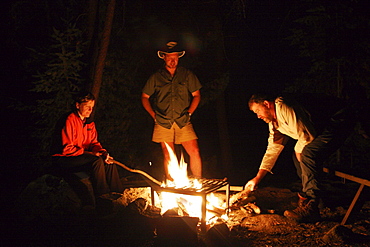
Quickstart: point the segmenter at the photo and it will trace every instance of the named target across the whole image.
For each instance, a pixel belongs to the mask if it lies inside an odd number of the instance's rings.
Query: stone
[[[31,221],[37,219],[46,220],[50,220],[67,215],[77,214],[81,208],[81,201],[73,190],[64,179],[48,174],[46,174],[29,183],[20,195],[16,202],[16,210],[20,218],[25,221]]]

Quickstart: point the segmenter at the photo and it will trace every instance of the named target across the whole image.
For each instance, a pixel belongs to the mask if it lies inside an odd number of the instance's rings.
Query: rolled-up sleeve
[[[272,169],[274,166],[280,154],[284,148],[284,146],[288,140],[288,137],[278,131],[273,127],[272,123],[269,123],[269,132],[268,145],[260,166],[260,169],[266,170],[271,173],[272,173]]]

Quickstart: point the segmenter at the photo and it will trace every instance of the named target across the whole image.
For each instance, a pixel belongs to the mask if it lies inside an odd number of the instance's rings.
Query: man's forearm
[[[259,170],[255,178],[256,178],[257,185],[264,177],[265,177],[268,172],[269,174],[269,171],[263,169],[259,169]]]
[[[141,98],[142,104],[144,108],[150,115],[154,120],[155,118],[155,114],[154,110],[153,110],[149,100],[149,97],[142,96]]]
[[[188,112],[192,114],[195,111],[199,104],[201,99],[200,93],[198,93],[194,95],[193,93],[193,98],[189,108],[188,111]]]

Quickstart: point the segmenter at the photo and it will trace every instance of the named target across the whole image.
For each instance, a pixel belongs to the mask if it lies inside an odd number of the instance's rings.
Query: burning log
[[[256,198],[253,195],[254,192],[249,190],[242,190],[242,191],[233,195],[230,199],[230,203],[233,204],[237,204],[241,201],[249,200],[247,201],[250,202],[254,199]]]
[[[183,203],[182,204],[179,200],[177,203],[178,203],[179,208],[181,211],[182,212],[181,215],[185,216],[189,216],[189,213],[188,213],[186,208]]]
[[[260,208],[255,204],[253,203],[249,203],[246,205],[254,211],[254,213],[258,214],[262,213],[261,212]]]
[[[255,213],[256,214],[260,214],[261,212],[260,208],[256,205],[253,203],[248,203],[244,206],[239,208],[243,211],[245,210],[247,213],[251,214]]]
[[[255,196],[239,197],[237,196],[239,195],[235,195],[230,199],[233,201],[231,206],[229,207],[232,209],[238,209],[240,207],[252,202],[256,201],[256,197]],[[235,197],[238,197],[236,200],[235,201]]]
[[[226,210],[224,209],[218,208],[213,206],[213,209],[207,209],[207,212],[213,213],[214,214],[218,217],[220,217],[225,214],[226,214]]]

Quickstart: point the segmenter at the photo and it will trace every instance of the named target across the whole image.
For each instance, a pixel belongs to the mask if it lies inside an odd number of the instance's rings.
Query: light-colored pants
[[[189,122],[187,125],[180,129],[178,125],[175,122],[170,129],[165,128],[156,123],[155,122],[152,140],[154,142],[160,143],[161,142],[173,142],[176,144],[180,144],[187,141],[193,140],[198,138],[195,132],[191,123]]]

